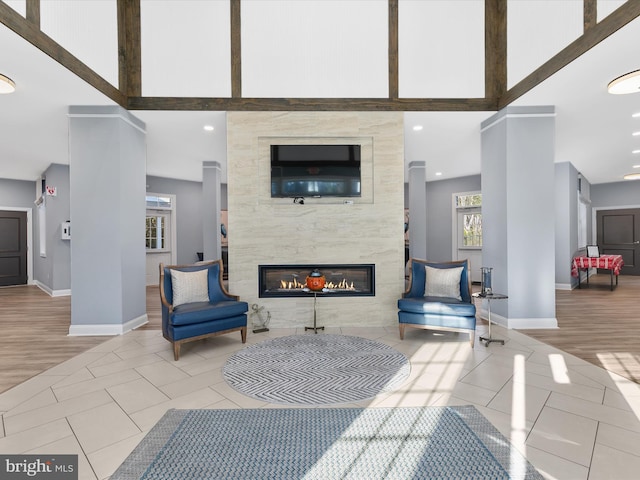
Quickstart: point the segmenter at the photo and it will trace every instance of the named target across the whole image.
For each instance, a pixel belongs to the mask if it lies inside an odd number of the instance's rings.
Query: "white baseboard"
[[[547,329],[558,328],[557,322],[557,318],[508,318],[492,312],[491,317],[492,323],[510,329]],[[482,309],[480,312],[480,317],[486,320],[488,316],[488,313],[486,309]]]
[[[569,283],[569,284],[564,283],[560,284],[561,283],[556,283],[555,288],[557,290],[571,290],[573,289],[572,284]]]
[[[553,329],[558,328],[557,318],[553,317],[554,318],[509,318],[509,329]]]
[[[148,323],[148,318],[146,313],[123,324],[98,324],[70,325],[68,336],[110,336],[121,335]]]
[[[46,285],[45,285],[37,280],[34,280],[33,284],[34,284],[39,288],[52,297],[66,296],[70,296],[71,294],[71,289],[56,290],[52,290],[51,288]]]

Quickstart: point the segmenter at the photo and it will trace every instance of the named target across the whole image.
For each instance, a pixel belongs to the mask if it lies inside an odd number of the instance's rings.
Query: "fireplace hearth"
[[[330,296],[375,296],[375,264],[308,264],[304,265],[259,265],[259,298],[280,297],[293,297],[308,296],[310,291],[306,287],[306,278],[313,270],[318,269],[325,277],[326,281],[324,290],[315,293]]]

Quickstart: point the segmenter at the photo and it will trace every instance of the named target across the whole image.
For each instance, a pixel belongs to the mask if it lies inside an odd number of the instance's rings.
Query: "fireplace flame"
[[[340,290],[355,291],[356,289],[353,282],[349,282],[347,279],[343,279],[337,283],[331,281],[327,281],[324,288],[332,290]],[[300,282],[295,278],[291,280],[280,279],[280,289],[285,290],[289,290],[302,289],[306,287],[306,285]]]

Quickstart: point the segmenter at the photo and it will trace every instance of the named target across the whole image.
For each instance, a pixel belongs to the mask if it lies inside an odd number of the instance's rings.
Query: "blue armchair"
[[[215,261],[202,262],[192,265],[160,265],[160,293],[162,308],[162,329],[164,338],[173,343],[174,359],[179,360],[181,344],[188,342],[232,332],[240,331],[242,343],[246,343],[248,302],[239,301],[239,297],[228,293],[222,282],[223,267],[222,260]]]
[[[469,333],[471,346],[474,346],[476,322],[476,309],[471,296],[471,285],[468,260],[439,263],[416,259],[410,259],[409,283],[406,291],[398,302],[398,311],[400,338],[404,339],[405,327]]]

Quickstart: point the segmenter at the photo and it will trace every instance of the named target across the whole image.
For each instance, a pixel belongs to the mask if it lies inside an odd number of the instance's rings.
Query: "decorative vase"
[[[326,282],[325,277],[318,269],[314,269],[306,278],[306,284],[309,289],[313,291],[318,291],[323,289]]]
[[[481,270],[482,274],[481,287],[481,295],[491,295],[492,291],[492,267],[482,267]]]

